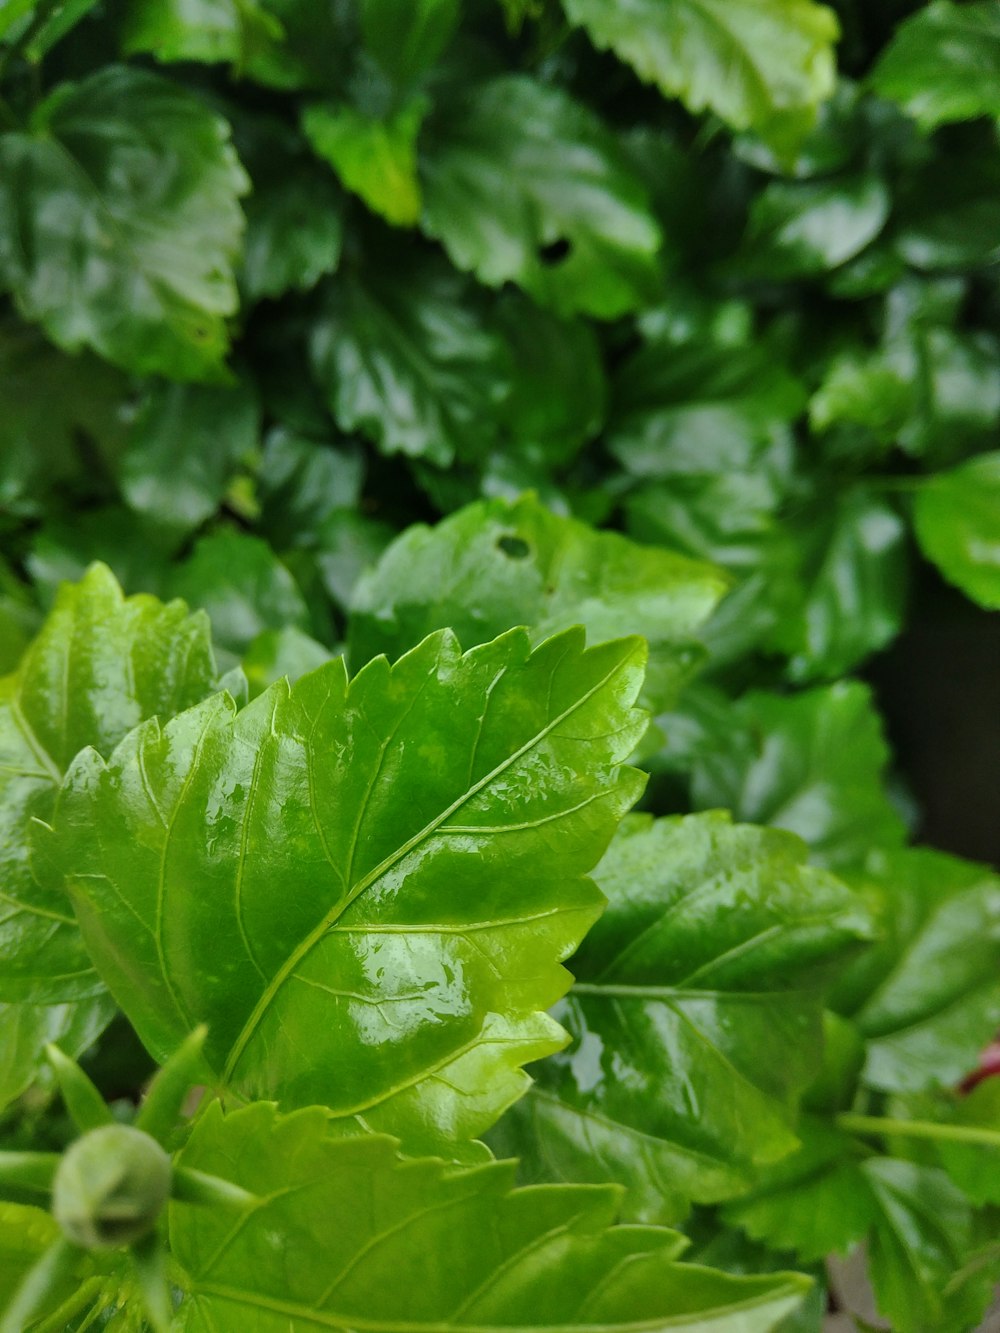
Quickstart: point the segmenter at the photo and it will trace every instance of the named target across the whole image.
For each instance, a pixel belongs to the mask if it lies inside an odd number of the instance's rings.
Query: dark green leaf
[[[917,495],[914,511],[914,526],[918,541],[925,555],[936,564],[944,576],[982,606],[1000,610],[1000,452],[993,452],[971,459],[955,469],[934,476],[925,481]]]
[[[79,83],[62,86],[36,110],[31,133],[9,133],[0,138],[0,278],[13,288],[22,313],[43,325],[51,338],[69,351],[89,345],[107,359],[138,373],[157,372],[181,379],[216,378],[228,345],[226,319],[238,307],[233,265],[242,239],[243,219],[238,200],[249,184],[229,142],[227,124],[188,90],[137,68],[108,66]]]
[[[986,868],[932,851],[913,849],[873,858],[858,882],[871,893],[883,939],[843,977],[834,996],[835,1008],[849,1015],[868,1040],[863,1078],[870,1086],[890,1091],[909,1092],[954,1085],[976,1065],[978,1054],[1000,1026],[1000,880]]]
[[[355,511],[360,495],[363,473],[362,461],[358,452],[333,448],[326,441],[307,438],[282,428],[269,432],[257,473],[257,487],[261,504],[261,526],[277,549],[300,545],[310,547],[317,544],[320,532],[335,511]]]
[[[614,387],[614,405],[608,435],[610,448],[632,474],[639,476],[703,475],[738,471],[755,472],[776,480],[782,470],[782,454],[775,441],[804,407],[805,391],[768,348],[756,344],[738,348],[700,344],[677,347],[654,340],[624,364]]]
[[[897,102],[927,131],[942,124],[982,116],[1000,116],[1000,13],[991,1],[958,4],[945,0],[936,0],[922,7],[900,26],[882,55],[871,77],[872,85],[881,95]]]
[[[967,1200],[941,1170],[888,1157],[867,1161],[862,1168],[879,1209],[869,1243],[870,1273],[879,1311],[889,1319],[894,1333],[933,1333],[948,1327],[949,1299],[947,1285],[961,1267],[971,1243],[971,1211]],[[979,1314],[990,1298],[992,1284],[988,1273]],[[962,1321],[960,1328],[974,1327]]]
[[[127,385],[119,373],[87,353],[71,358],[54,349],[36,329],[9,318],[0,325],[0,511],[31,518],[43,512],[51,490],[95,471],[95,465],[108,467],[120,448],[124,435],[121,407]]]
[[[276,1097],[289,1106],[321,1102],[347,1122],[399,1132],[411,1146],[441,1147],[482,1132],[525,1087],[521,1065],[561,1046],[563,1031],[542,1011],[563,993],[570,979],[561,966],[599,910],[600,894],[584,875],[602,854],[616,824],[642,788],[641,775],[622,767],[646,721],[631,705],[641,684],[644,646],[636,639],[584,650],[582,631],[570,631],[529,653],[527,635],[517,630],[462,657],[453,635],[434,635],[392,667],[379,657],[349,683],[340,658],[291,686],[280,682],[238,713],[224,694],[166,724],[138,727],[106,766],[94,752],[80,758],[64,786],[52,848],[76,903],[92,956],[151,1051],[166,1055],[199,1020],[209,1024],[206,1058],[222,1082],[242,1095]]]
[[[772,182],[754,200],[742,252],[732,266],[742,276],[778,280],[822,274],[852,259],[879,235],[889,215],[890,195],[884,182],[874,175],[858,174],[811,182]]]
[[[608,4],[603,0],[563,0],[570,22],[584,26],[597,47],[611,50],[669,97],[680,97],[694,113],[709,109],[735,128],[766,127],[777,113],[812,109],[833,91],[835,72],[833,49],[839,27],[833,9],[804,0],[641,0],[626,5]]]
[[[726,589],[726,579],[713,567],[657,548],[639,547],[616,533],[598,533],[579,521],[556,516],[528,495],[513,503],[505,500],[483,501],[466,507],[432,529],[416,524],[399,537],[358,585],[353,598],[349,632],[351,660],[358,665],[381,652],[396,656],[436,629],[450,627],[466,647],[485,642],[515,625],[529,625],[534,643],[575,624],[584,624],[591,641],[607,640],[631,631],[646,635],[651,645],[651,687],[662,706],[672,699],[697,656],[696,634]]]
[[[867,1233],[878,1215],[878,1204],[863,1170],[863,1151],[858,1144],[823,1120],[805,1116],[796,1129],[802,1143],[798,1151],[759,1173],[754,1188],[722,1210],[725,1220],[772,1248],[793,1251],[803,1263],[821,1261],[830,1254],[847,1254]]]
[[[614,1190],[577,1187],[513,1190],[511,1164],[490,1163],[468,1170],[433,1161],[400,1160],[386,1138],[331,1139],[325,1116],[315,1109],[280,1118],[270,1106],[257,1105],[224,1117],[216,1104],[202,1117],[181,1157],[182,1165],[234,1179],[263,1200],[239,1222],[214,1210],[175,1205],[170,1219],[172,1248],[191,1279],[180,1325],[187,1330],[357,1327],[385,1333],[405,1327],[415,1333],[494,1328],[592,1333],[669,1328],[680,1333],[705,1333],[737,1320],[742,1333],[765,1333],[799,1305],[809,1289],[808,1279],[788,1273],[745,1279],[675,1262],[684,1238],[664,1228],[614,1227],[618,1199]]]
[[[831,875],[804,865],[805,849],[798,839],[777,831],[732,825],[724,812],[655,821],[645,816],[627,819],[594,875],[610,904],[572,961],[577,983],[557,1013],[573,1035],[573,1045],[538,1068],[536,1088],[514,1112],[517,1138],[536,1170],[565,1179],[617,1180],[630,1186],[629,1214],[645,1220],[677,1219],[690,1204],[732,1197],[747,1186],[756,1165],[779,1159],[794,1148],[798,1096],[817,1073],[822,1040],[821,991],[831,969],[870,929],[861,903]]]
[[[277,120],[242,116],[234,124],[235,141],[252,180],[252,191],[244,203],[247,223],[243,261],[239,275],[241,287],[250,301],[278,297],[290,290],[307,291],[324,275],[335,271],[341,256],[344,198],[327,169],[311,157],[300,137]]]
[[[125,600],[108,570],[96,565],[80,585],[63,587],[42,630],[25,655],[17,672],[0,681],[0,997],[50,1003],[92,995],[102,989],[81,943],[71,908],[63,892],[36,883],[29,861],[28,837],[32,819],[49,819],[62,776],[76,754],[89,745],[108,753],[134,725],[155,714],[169,716],[205,696],[216,676],[206,622],[178,602],[165,606],[146,595]]]
[[[540,302],[565,315],[579,311],[600,318],[614,318],[638,307],[655,288],[660,232],[642,184],[611,135],[592,112],[560,90],[520,76],[505,76],[479,85],[435,117],[421,162],[426,202],[423,225],[428,234],[441,240],[454,263],[492,287],[514,280]]]
[[[905,526],[894,508],[863,487],[841,491],[831,509],[829,497],[823,496],[819,513],[812,513],[813,530],[803,533],[805,547],[813,547],[815,564],[808,571],[803,609],[779,630],[780,643],[790,656],[789,671],[791,679],[802,682],[838,676],[856,667],[866,656],[888,644],[901,627],[906,589],[906,563]]]
[[[327,392],[334,417],[342,431],[360,431],[387,453],[403,453],[446,466],[465,451],[478,452],[495,429],[494,418],[510,393],[510,353],[500,335],[488,325],[480,306],[464,281],[444,265],[423,261],[402,270],[369,271],[363,282],[351,276],[331,284],[324,309],[312,332],[311,351],[316,375]]]
[[[819,863],[838,869],[860,864],[872,847],[899,845],[905,836],[902,820],[886,796],[881,777],[889,756],[879,719],[866,686],[849,681],[787,697],[753,691],[736,704],[722,726],[712,734],[694,761],[692,797],[698,808],[727,807],[740,819],[787,829],[805,839]]]
[[[396,84],[405,87],[421,76],[438,58],[452,37],[459,18],[461,0],[414,0],[402,7],[393,0],[360,0],[359,15],[361,30],[366,49]]]
[[[235,469],[258,447],[259,411],[251,389],[245,384],[230,388],[169,384],[158,384],[149,390],[131,425],[128,445],[120,465],[120,484],[128,506],[177,538],[183,537],[216,512]]]
[[[290,626],[307,631],[309,625],[308,610],[301,591],[289,571],[262,539],[224,528],[199,540],[189,558],[175,569],[172,581],[172,593],[208,613],[215,643],[229,652],[241,655],[262,631]]]

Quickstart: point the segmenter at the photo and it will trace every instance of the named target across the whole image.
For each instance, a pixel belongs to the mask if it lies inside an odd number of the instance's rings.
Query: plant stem
[[[967,1143],[1000,1148],[1000,1131],[975,1126],[953,1125],[927,1121],[891,1119],[845,1112],[836,1116],[836,1125],[849,1132],[888,1137],[906,1137],[957,1143]]]

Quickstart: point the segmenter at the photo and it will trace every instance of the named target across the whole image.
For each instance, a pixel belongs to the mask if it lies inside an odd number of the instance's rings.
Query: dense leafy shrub
[[[925,559],[982,607],[1000,608],[1000,285],[1000,11],[993,0],[838,0],[411,0],[5,0],[0,18],[0,995],[0,1326],[4,1329],[568,1329],[819,1330],[826,1305],[824,1259],[865,1245],[879,1310],[899,1333],[974,1329],[1000,1274],[1000,1080],[968,1078],[1000,1021],[1000,880],[986,868],[910,844],[911,812],[860,667],[901,630],[909,568]]]

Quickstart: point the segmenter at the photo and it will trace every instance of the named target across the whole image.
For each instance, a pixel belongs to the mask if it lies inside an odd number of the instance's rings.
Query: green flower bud
[[[171,1185],[171,1158],[150,1135],[129,1126],[115,1124],[98,1127],[84,1134],[67,1149],[56,1172],[53,1187],[53,1214],[69,1241],[88,1249],[109,1249],[131,1244],[152,1230],[168,1198]]]

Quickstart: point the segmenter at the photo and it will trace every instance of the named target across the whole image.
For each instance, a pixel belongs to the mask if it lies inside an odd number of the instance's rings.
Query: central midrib
[[[229,1082],[250,1041],[278,993],[299,965],[356,899],[404,858],[425,839],[431,836],[446,820],[536,746],[598,693],[624,665],[628,658],[622,658],[590,689],[458,798],[439,815],[388,856],[356,884],[343,899],[333,907],[291,953],[259,998],[231,1049],[223,1071],[223,1080]]]

